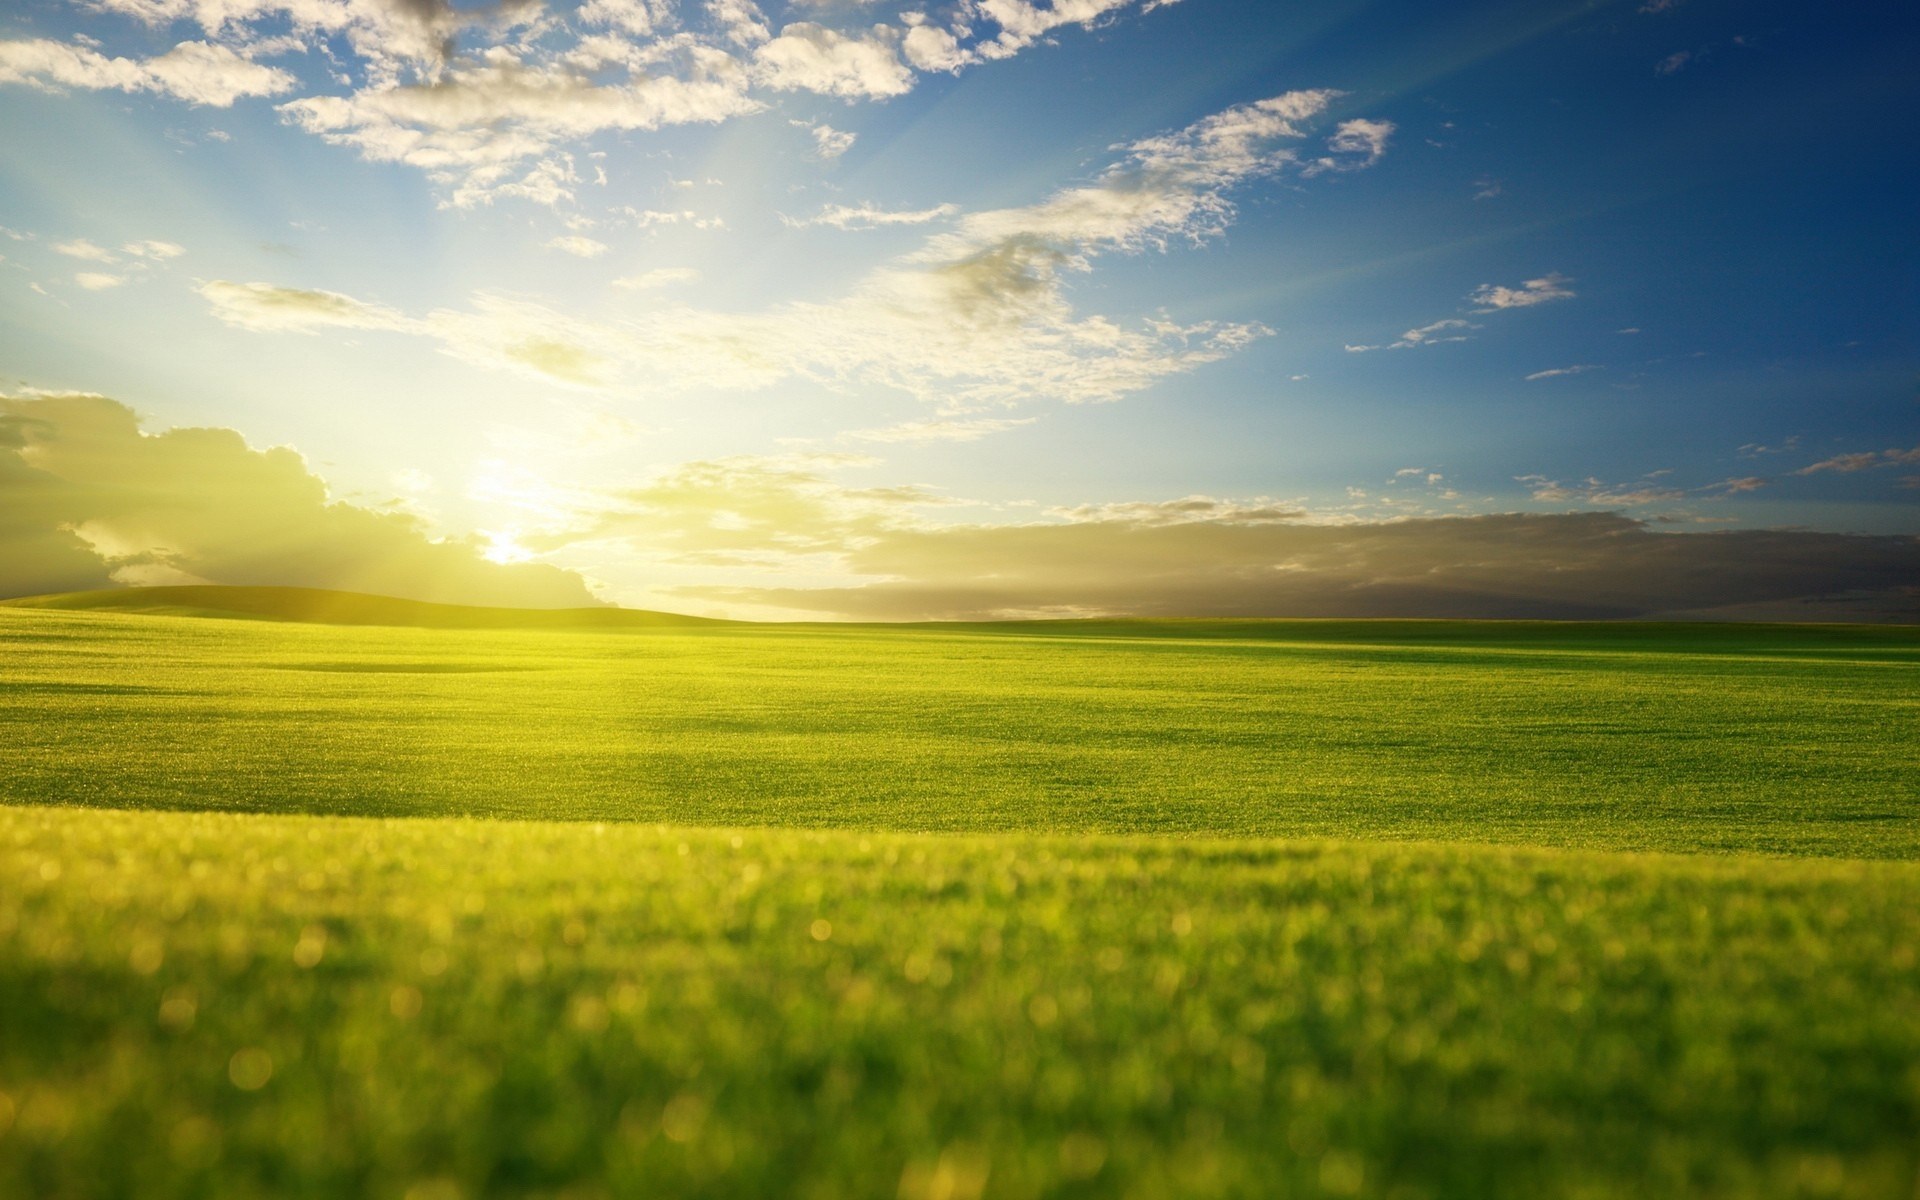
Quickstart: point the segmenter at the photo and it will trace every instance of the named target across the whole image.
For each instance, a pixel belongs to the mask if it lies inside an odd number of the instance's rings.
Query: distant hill
[[[610,607],[558,609],[498,608],[442,604],[349,592],[295,587],[246,587],[205,585],[128,588],[69,593],[0,600],[0,607],[113,612],[330,624],[459,629],[532,629],[611,630],[724,626],[732,622],[651,611]]]

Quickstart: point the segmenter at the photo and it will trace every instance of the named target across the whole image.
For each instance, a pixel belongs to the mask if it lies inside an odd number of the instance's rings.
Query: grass
[[[1219,623],[1148,624],[1139,638],[1108,622],[1057,634],[812,626],[664,629],[640,634],[344,627],[0,609],[0,801],[98,806],[401,816],[459,815],[936,832],[1079,832],[1457,840],[1611,849],[1736,850],[1893,859],[1920,856],[1920,631],[1503,624],[1263,622],[1237,637]]]
[[[1418,1198],[1676,1196],[1914,1198],[1920,1178],[1920,637],[1894,629],[1301,622],[1101,622],[991,627],[660,626],[634,631],[316,625],[0,607],[0,1196],[748,1197],[1363,1196]]]
[[[1910,1195],[1920,1114],[1920,866],[1600,854],[1457,846],[929,836],[442,820],[389,821],[17,809],[0,813],[0,1002],[10,1027],[0,1057],[14,1131],[0,1142],[0,1193],[25,1196],[774,1196],[1369,1195],[1419,1197]]]

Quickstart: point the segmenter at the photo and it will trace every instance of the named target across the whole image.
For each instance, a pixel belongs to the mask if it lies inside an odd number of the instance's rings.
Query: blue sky
[[[1414,612],[1439,574],[1504,612],[1568,601],[1538,577],[1546,559],[1591,562],[1593,514],[1615,514],[1628,539],[1690,537],[1705,561],[1788,554],[1777,580],[1662,592],[1642,552],[1605,570],[1643,581],[1617,613],[1807,607],[1909,585],[1920,512],[1920,324],[1913,186],[1920,32],[1891,5],[1678,2],[1421,4],[971,0],[904,7],[851,0],[600,0],[477,7],[426,0],[26,0],[0,17],[0,308],[9,417],[23,430],[130,406],[148,436],[94,454],[154,455],[169,428],[234,430],[238,455],[290,447],[284,496],[208,495],[201,508],[286,506],[287,529],[346,505],[378,514],[438,564],[461,552],[604,600],[732,615],[979,616],[1117,611],[1344,611],[1337,596],[1399,588]],[[33,534],[113,582],[355,582],[298,565],[299,537],[233,559],[212,516],[133,519],[95,505]],[[1511,513],[1545,517],[1566,543],[1508,542],[1505,590],[1458,561],[1401,570],[1368,555],[1330,563],[1295,544],[1343,527],[1473,543]],[[17,480],[83,482],[40,433],[16,433]],[[1087,548],[1079,575],[1019,558],[1055,535]],[[1246,583],[1321,571],[1326,594]],[[1143,562],[1123,535],[1148,531],[1174,548]],[[1247,546],[1212,560],[1190,548],[1245,535]],[[10,590],[67,577],[21,569]],[[1788,552],[1762,533],[1820,535]],[[388,572],[393,590],[447,592]]]

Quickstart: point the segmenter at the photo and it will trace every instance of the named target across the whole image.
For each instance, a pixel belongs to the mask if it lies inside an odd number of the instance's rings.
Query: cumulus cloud
[[[528,64],[504,49],[475,64],[451,67],[429,82],[362,89],[348,96],[311,96],[287,102],[280,110],[299,126],[333,143],[353,147],[369,161],[406,163],[420,168],[451,190],[449,204],[470,207],[509,193],[553,203],[574,197],[571,159],[558,150],[559,144],[606,130],[648,130],[676,124],[712,123],[759,110],[763,105],[747,95],[749,81],[745,65],[723,50],[687,43],[673,49],[674,73],[650,73],[641,66],[623,83],[596,83],[593,74],[608,65],[596,57],[570,63]],[[522,165],[538,158],[531,172],[521,173]]]
[[[1275,501],[1192,496],[1170,501],[1101,504],[1052,511],[1042,520],[1016,524],[953,524],[934,521],[942,499],[919,488],[848,487],[835,474],[872,463],[858,456],[740,458],[684,464],[634,489],[603,494],[573,528],[541,540],[548,548],[578,540],[624,542],[659,562],[732,574],[730,582],[686,584],[677,594],[692,600],[867,619],[978,619],[1069,615],[1564,618],[1641,617],[1771,605],[1771,615],[1821,620],[1855,611],[1863,619],[1920,619],[1920,539],[1763,530],[1677,534],[1622,515],[1602,512],[1327,522]],[[848,583],[804,588],[788,581],[803,563],[816,573],[826,563]],[[739,582],[758,572],[767,582]]]
[[[181,42],[163,55],[145,59],[111,58],[86,45],[37,40],[0,42],[0,84],[161,93],[192,104],[226,108],[242,97],[271,96],[290,90],[295,84],[294,77],[282,70],[252,62],[228,47],[201,42]]]
[[[1574,281],[1557,273],[1550,273],[1539,278],[1528,280],[1517,288],[1491,284],[1481,285],[1467,297],[1471,302],[1481,306],[1475,312],[1486,313],[1508,309],[1530,307],[1544,303],[1573,298],[1576,294],[1568,285]]]
[[[325,485],[290,448],[255,450],[228,429],[174,429],[155,435],[143,434],[134,411],[110,399],[89,395],[0,396],[0,595],[23,595],[134,583],[211,583],[329,587],[452,603],[553,606],[596,604],[580,576],[543,564],[499,565],[482,559],[477,542],[432,538],[416,518],[399,512],[382,512],[329,499]]]
[[[583,384],[619,380],[627,386],[679,392],[691,387],[749,390],[796,378],[832,385],[861,383],[899,390],[960,411],[1049,399],[1078,402],[1112,400],[1234,352],[1267,332],[1257,324],[1177,321],[1161,315],[1130,323],[1077,313],[1067,294],[1066,281],[1108,254],[1141,252],[1203,242],[1224,230],[1236,214],[1229,192],[1238,185],[1297,167],[1296,144],[1336,93],[1320,90],[1290,93],[1216,113],[1180,130],[1121,146],[1119,160],[1085,185],[1063,189],[1031,205],[966,215],[910,253],[872,272],[839,300],[788,304],[748,313],[664,307],[616,323],[584,320],[521,300],[482,296],[466,311],[440,310],[418,320],[329,293],[296,293],[262,283],[209,285],[202,290],[225,321],[248,328],[310,328],[322,324],[403,329],[431,336],[461,358]],[[693,217],[690,213],[630,213],[639,224]]]
[[[870,5],[795,5],[816,19],[775,24],[755,0],[588,0],[563,15],[534,0],[498,0],[476,4],[443,0],[83,0],[89,7],[134,18],[157,30],[192,21],[206,35],[149,60],[108,57],[88,42],[23,41],[0,43],[0,83],[160,92],[193,103],[226,106],[243,97],[279,95],[301,86],[292,74],[254,60],[303,50],[324,57],[341,92],[314,89],[281,105],[282,116],[297,126],[372,161],[408,164],[429,174],[452,206],[467,207],[512,197],[555,206],[577,198],[572,162],[581,140],[595,133],[723,121],[762,110],[770,94],[795,90],[854,100],[883,100],[910,92],[921,72],[949,72],[1011,56],[1067,26],[1093,27],[1129,8],[1150,12],[1166,0],[961,0],[937,19],[924,12],[878,12]],[[1333,135],[1341,149],[1313,169],[1343,169],[1380,147],[1364,121]],[[824,125],[814,128],[822,159],[844,153],[853,136]]]
[[[883,98],[904,94],[913,88],[912,72],[897,54],[898,30],[880,24],[857,36],[850,36],[809,21],[786,25],[778,36],[757,47],[753,55],[755,80],[776,90],[800,90],[851,98]]]

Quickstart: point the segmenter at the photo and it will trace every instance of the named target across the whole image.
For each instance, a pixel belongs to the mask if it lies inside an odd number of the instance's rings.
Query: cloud
[[[476,541],[432,538],[415,517],[330,500],[326,486],[290,448],[254,450],[232,429],[177,429],[144,435],[131,408],[93,395],[0,396],[0,595],[22,595],[133,583],[203,582],[338,588],[449,603],[555,606],[596,604],[580,576],[541,563],[501,566],[482,559]]]
[[[606,244],[585,236],[576,235],[556,236],[543,244],[547,247],[582,259],[592,259],[605,254],[609,248]]]
[[[1038,418],[1001,419],[980,418],[913,421],[887,427],[850,431],[842,436],[852,440],[874,443],[890,443],[970,442],[1000,432],[1032,424]]]
[[[798,22],[784,26],[779,36],[759,46],[752,55],[755,80],[776,90],[800,90],[851,98],[885,98],[904,94],[913,88],[913,73],[897,55],[898,30],[878,24],[861,36],[848,36],[813,22]]]
[[[1665,76],[1675,74],[1688,65],[1695,56],[1691,51],[1678,51],[1660,60],[1653,68],[1656,74]]]
[[[836,160],[850,150],[857,140],[857,135],[850,132],[842,131],[824,123],[811,127],[811,133],[816,142],[816,153],[822,159],[828,161]]]
[[[1524,376],[1524,381],[1530,382],[1564,376],[1576,375],[1594,371],[1603,370],[1602,366],[1591,364],[1580,364],[1567,367],[1548,369],[1532,373]]]
[[[126,276],[100,272],[79,272],[74,277],[76,284],[86,290],[104,290],[119,287],[127,282]]]
[[[226,46],[184,41],[164,54],[149,59],[110,58],[87,46],[38,39],[0,42],[0,84],[160,93],[194,104],[226,108],[242,97],[277,95],[291,89],[296,81],[288,72],[254,63]]]
[[[1520,514],[1331,523],[1271,500],[1201,496],[1056,509],[1043,520],[1017,524],[949,524],[929,519],[942,499],[919,488],[850,488],[833,477],[872,461],[845,455],[695,462],[664,472],[638,488],[604,494],[574,528],[540,540],[542,546],[616,542],[678,571],[703,570],[726,581],[682,585],[673,590],[684,600],[865,619],[979,619],[1047,615],[1568,618],[1638,617],[1771,604],[1774,616],[1829,617],[1846,605],[1815,606],[1823,597],[1852,596],[1861,619],[1920,619],[1920,539],[1763,530],[1674,534],[1614,513]],[[790,579],[802,569],[813,575],[838,573],[844,583],[797,587]]]
[[[1393,342],[1377,345],[1363,345],[1349,344],[1345,346],[1346,352],[1361,353],[1384,349],[1407,349],[1469,340],[1467,335],[1451,332],[1457,330],[1475,330],[1483,326],[1458,318],[1447,318],[1405,332]]]
[[[51,248],[57,253],[70,257],[91,261],[110,264],[118,261],[117,256],[111,251],[84,239],[73,239],[68,241],[54,244]]]
[[[225,321],[248,328],[342,326],[403,329],[438,339],[449,352],[475,362],[587,385],[617,381],[633,389],[680,395],[690,388],[753,390],[794,378],[829,386],[865,385],[898,390],[960,412],[1052,399],[1076,403],[1112,400],[1233,353],[1268,332],[1257,324],[1207,321],[1183,324],[1161,314],[1131,323],[1077,313],[1066,292],[1068,278],[1092,270],[1099,257],[1201,243],[1225,230],[1235,215],[1231,189],[1298,165],[1292,148],[1336,93],[1318,90],[1290,93],[1216,113],[1180,130],[1121,146],[1119,160],[1089,183],[1057,191],[1033,205],[969,214],[912,252],[871,272],[838,300],[787,304],[746,313],[666,306],[610,323],[582,319],[522,300],[480,295],[466,311],[440,310],[416,319],[333,294],[292,292],[263,283],[209,285],[202,290]],[[640,225],[694,218],[694,214],[628,212]]]
[[[960,211],[957,205],[946,203],[922,210],[882,210],[868,201],[856,206],[830,205],[810,218],[782,218],[787,225],[795,227],[828,226],[848,231],[865,230],[886,226],[917,225],[941,220],[955,215]]]
[[[1361,119],[1341,121],[1334,136],[1327,140],[1328,155],[1317,158],[1303,168],[1303,174],[1310,176],[1332,171],[1351,171],[1374,165],[1384,156],[1389,138],[1396,128],[1392,122]]]
[[[639,274],[612,280],[612,286],[630,290],[650,290],[695,281],[700,277],[696,269],[681,267],[654,268]]]
[[[802,91],[854,100],[885,100],[912,91],[920,72],[951,72],[1013,55],[1065,26],[1092,27],[1131,7],[1150,12],[1166,0],[1060,0],[1044,7],[1024,0],[958,0],[938,22],[924,12],[880,13],[866,3],[838,6],[842,12],[897,20],[848,26],[803,19],[775,27],[754,0],[588,0],[567,14],[534,0],[469,4],[452,0],[85,0],[89,7],[134,18],[156,29],[192,20],[206,35],[152,59],[109,58],[86,44],[42,40],[0,43],[0,83],[161,92],[190,102],[225,106],[242,97],[276,95],[301,87],[294,75],[253,60],[302,50],[323,58],[340,92],[311,90],[279,106],[288,122],[371,161],[408,164],[427,173],[452,207],[471,207],[513,197],[552,206],[576,199],[573,157],[592,134],[724,121],[764,110],[772,93]],[[823,125],[814,130],[826,160],[845,151],[853,136]],[[1359,152],[1369,133],[1358,125],[1333,137]],[[1327,169],[1352,169],[1353,157],[1341,152]]]
[[[745,66],[727,52],[693,43],[671,47],[675,73],[647,74],[645,65],[634,68],[625,83],[596,83],[593,76],[610,64],[594,56],[572,63],[526,64],[504,49],[479,63],[451,68],[430,82],[362,89],[349,96],[311,96],[287,102],[279,109],[290,121],[332,143],[353,147],[368,161],[405,163],[422,169],[451,192],[448,203],[463,208],[515,194],[552,204],[573,197],[571,159],[558,150],[559,144],[609,130],[649,130],[677,124],[713,123],[760,110],[762,103],[747,96],[749,80]],[[518,174],[521,163],[539,158],[532,173]]]
[[[263,283],[239,283],[216,280],[200,285],[196,291],[211,303],[213,314],[228,325],[253,331],[313,333],[324,328],[376,329],[405,332],[419,331],[422,325],[389,308],[367,303],[330,291],[294,289]]]
[[[1909,449],[1890,448],[1886,450],[1844,454],[1825,459],[1794,471],[1793,475],[1804,476],[1825,472],[1850,473],[1882,467],[1920,463],[1920,445]]]
[[[1474,311],[1484,313],[1508,309],[1529,307],[1548,302],[1573,298],[1577,294],[1567,286],[1572,280],[1557,273],[1550,273],[1542,277],[1526,281],[1518,288],[1489,284],[1481,285],[1468,296],[1470,302],[1483,306]]]
[[[121,246],[122,253],[138,258],[164,262],[183,256],[186,252],[185,248],[175,243],[161,240],[148,239],[127,243]]]
[[[641,229],[650,229],[658,226],[684,224],[701,230],[725,229],[725,221],[717,216],[706,217],[692,210],[641,210],[629,206],[615,210]]]
[[[1517,477],[1517,481],[1528,487],[1533,500],[1551,503],[1572,503],[1610,508],[1626,508],[1669,503],[1684,500],[1688,494],[1685,490],[1645,483],[1625,484],[1609,484],[1593,477],[1570,485],[1536,474]]]

